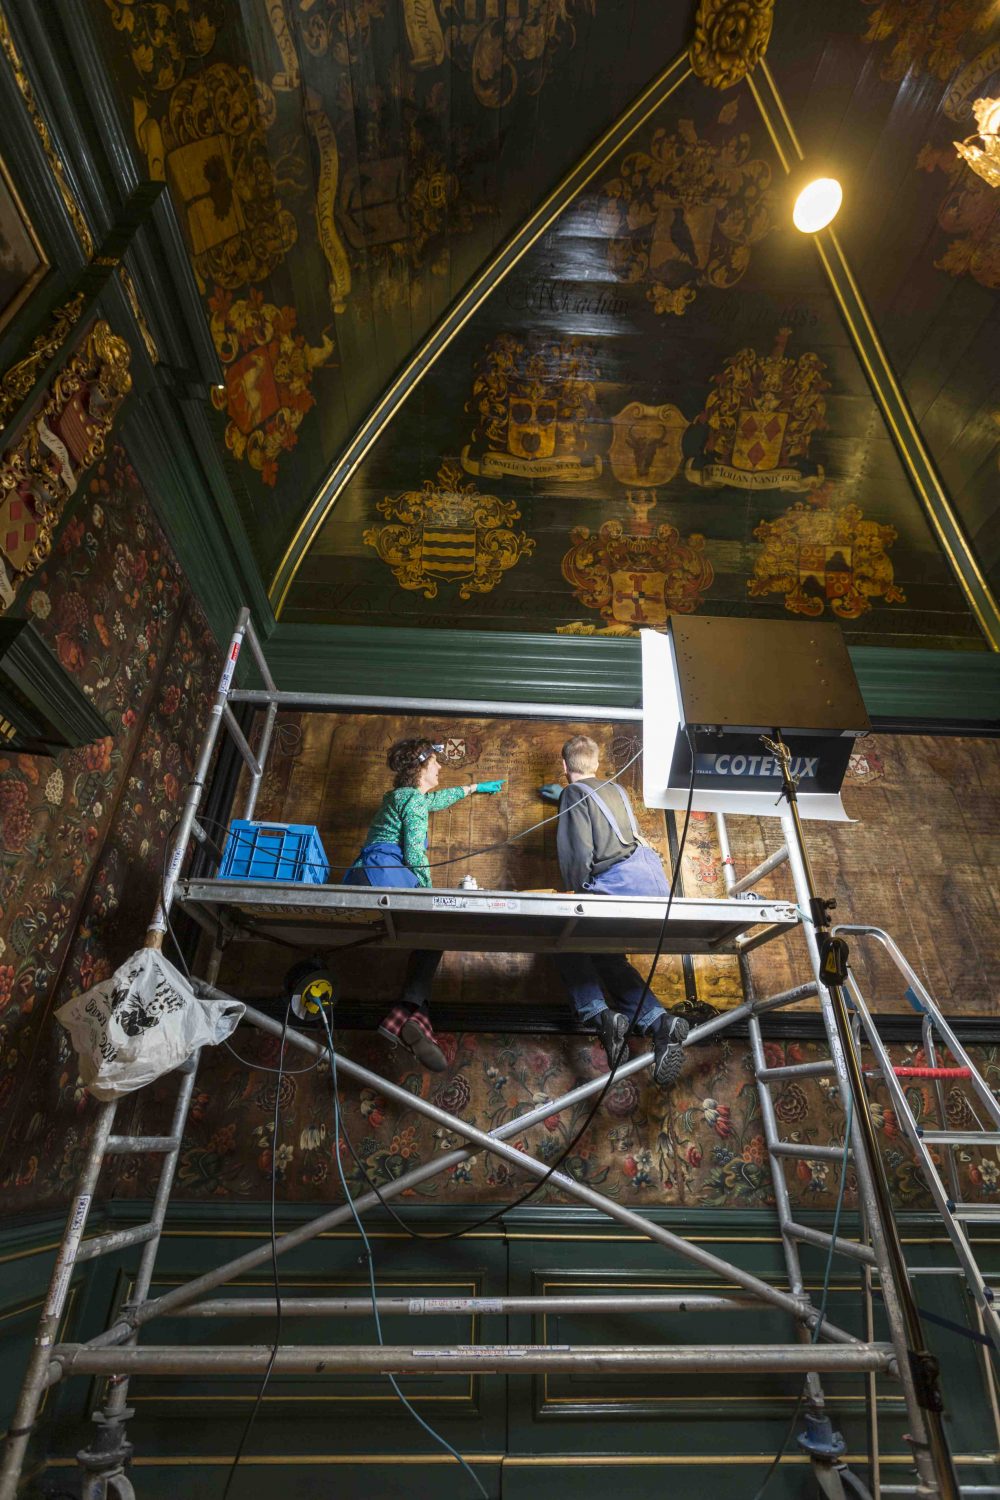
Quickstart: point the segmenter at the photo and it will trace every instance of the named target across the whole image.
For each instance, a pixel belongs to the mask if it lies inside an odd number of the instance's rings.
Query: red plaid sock
[[[378,1027],[379,1031],[392,1037],[397,1037],[403,1027],[414,1015],[412,1008],[397,1003],[383,1019]]]

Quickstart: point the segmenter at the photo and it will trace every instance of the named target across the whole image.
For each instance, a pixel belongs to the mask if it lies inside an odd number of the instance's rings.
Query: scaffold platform
[[[368,931],[378,947],[544,953],[650,953],[656,950],[663,929],[664,905],[660,898],[454,889],[399,890],[247,880],[201,879],[178,882],[175,903],[215,937],[221,920],[224,933],[234,939],[279,940],[308,948],[349,946]],[[674,898],[660,951],[675,955],[737,954],[785,935],[801,921],[793,903],[742,899]]]

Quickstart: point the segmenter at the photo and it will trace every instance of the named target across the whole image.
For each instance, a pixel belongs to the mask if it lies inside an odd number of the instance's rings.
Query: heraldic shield
[[[681,445],[688,423],[677,407],[669,404],[654,407],[631,401],[612,420],[612,440],[609,457],[613,474],[620,483],[628,487],[648,489],[667,484],[680,468],[682,452]]]
[[[707,487],[727,486],[746,489],[811,490],[823,481],[823,468],[810,460],[810,443],[814,434],[825,427],[825,393],[830,384],[823,376],[825,365],[811,351],[794,358],[785,352],[791,329],[780,328],[770,356],[746,347],[729,358],[714,384],[694,429],[704,431],[703,456],[689,459],[685,471],[690,482]]]
[[[789,612],[814,617],[824,614],[827,607],[840,619],[854,619],[871,610],[873,599],[881,598],[887,603],[906,603],[905,593],[895,584],[893,566],[887,551],[898,536],[894,527],[866,520],[857,505],[836,506],[798,502],[776,520],[758,524],[753,535],[762,543],[747,588],[751,597],[784,592],[784,606]]]
[[[635,634],[642,628],[664,626],[672,613],[694,613],[715,578],[710,560],[704,555],[705,537],[695,533],[683,540],[674,526],[662,524],[654,530],[639,523],[631,533],[619,521],[607,521],[594,533],[582,525],[570,532],[573,545],[563,558],[562,572],[579,602],[599,612],[606,624],[601,634]],[[560,627],[560,633],[594,633],[596,627],[579,626]]]
[[[515,532],[511,525],[521,516],[514,503],[479,493],[473,485],[459,485],[455,469],[445,464],[436,481],[425,481],[422,489],[383,500],[377,510],[394,523],[366,529],[362,538],[391,568],[401,588],[421,591],[426,599],[437,597],[439,581],[459,584],[459,598],[468,599],[475,593],[489,593],[522,556],[530,556],[535,544],[523,531]]]

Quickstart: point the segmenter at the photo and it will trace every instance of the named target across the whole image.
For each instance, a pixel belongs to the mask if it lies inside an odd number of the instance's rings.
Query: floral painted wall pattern
[[[163,839],[174,820],[205,700],[202,677],[216,649],[122,447],[115,446],[82,493],[45,569],[36,574],[18,599],[17,610],[27,612],[114,731],[112,737],[53,758],[0,757],[0,1110],[5,1131],[0,1199],[12,1210],[34,1209],[66,1197],[92,1109],[76,1087],[76,1065],[51,1011],[71,995],[106,976],[140,940],[154,903]]]

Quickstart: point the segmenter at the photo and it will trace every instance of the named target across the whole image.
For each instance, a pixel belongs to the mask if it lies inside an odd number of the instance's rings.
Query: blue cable
[[[320,1012],[328,1038],[333,1094],[335,1131],[334,1152],[342,1188],[364,1246],[366,1255],[373,1317],[379,1346],[384,1348],[384,1340],[378,1308],[373,1256],[370,1243],[357,1210],[345,1176],[340,1150],[340,1112],[336,1054],[331,1027],[325,1006],[321,1006]],[[399,1400],[412,1417],[428,1434],[437,1443],[457,1461],[467,1473],[484,1500],[490,1500],[486,1490],[467,1462],[455,1448],[422,1417],[401,1390],[394,1375],[390,1373],[386,1377]]]

